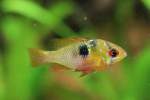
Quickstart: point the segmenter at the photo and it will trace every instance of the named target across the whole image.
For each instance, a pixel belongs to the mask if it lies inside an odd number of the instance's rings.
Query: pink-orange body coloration
[[[121,60],[126,57],[127,54],[126,53],[122,48],[110,42],[100,39],[89,40],[85,39],[76,38],[72,38],[70,39],[66,39],[58,40],[57,42],[58,44],[60,40],[60,44],[65,44],[65,46],[58,49],[54,51],[46,51],[35,49],[30,49],[30,54],[32,62],[32,65],[35,66],[42,64],[49,63],[54,63],[60,66],[62,66],[58,68],[72,69],[70,70],[78,71],[82,72],[82,75],[85,75],[95,71],[101,71],[105,69],[112,64],[117,62]]]

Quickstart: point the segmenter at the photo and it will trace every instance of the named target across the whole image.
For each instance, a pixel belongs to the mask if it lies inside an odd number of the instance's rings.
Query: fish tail
[[[32,66],[37,66],[43,64],[49,63],[49,62],[50,58],[49,60],[50,56],[49,51],[45,51],[37,49],[31,48],[29,50],[30,59],[31,59]]]

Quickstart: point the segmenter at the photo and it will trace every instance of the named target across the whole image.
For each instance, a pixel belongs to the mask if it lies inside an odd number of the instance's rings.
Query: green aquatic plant
[[[2,56],[0,54],[0,90],[1,88],[0,93],[0,99],[3,100],[4,99],[5,87],[4,79],[3,75],[3,71],[2,67],[3,69]]]
[[[49,30],[47,29],[54,29],[57,24],[61,25],[62,21],[61,20],[66,16],[71,13],[73,9],[71,4],[67,3],[60,3],[54,7],[48,10],[46,10],[42,8],[35,3],[30,1],[14,1],[12,2],[8,0],[6,0],[2,2],[2,6],[3,12],[8,13],[14,13],[19,15],[17,16],[9,15],[6,17],[2,18],[2,24],[1,22],[2,31],[4,34],[6,38],[8,45],[8,51],[6,57],[6,65],[4,65],[8,68],[8,72],[6,83],[7,88],[6,95],[6,99],[8,99],[29,100],[31,97],[31,91],[30,87],[32,82],[31,76],[31,66],[30,66],[28,53],[27,51],[29,47],[37,47],[36,41],[41,34],[37,34],[40,33],[47,33],[45,32]],[[37,24],[35,28],[32,22],[33,21],[33,19]],[[41,75],[39,73],[37,77]],[[43,27],[41,28],[39,30],[39,27]],[[65,24],[63,24],[64,26],[65,28]],[[65,33],[69,33],[71,32],[67,32]]]

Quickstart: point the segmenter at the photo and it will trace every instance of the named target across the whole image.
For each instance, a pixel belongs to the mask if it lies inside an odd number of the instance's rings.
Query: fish
[[[127,55],[126,51],[121,47],[113,43],[106,40],[100,39],[95,39],[77,38],[68,38],[66,39],[56,39],[53,44],[53,47],[56,43],[56,50],[44,50],[35,48],[31,48],[29,49],[29,53],[31,60],[32,66],[38,66],[44,64],[56,64],[56,67],[54,67],[55,70],[59,69],[66,70],[71,70],[77,72],[81,72],[81,76],[85,76],[86,75],[94,72],[98,72],[102,71],[106,69],[113,64],[114,64],[120,61],[126,57]]]

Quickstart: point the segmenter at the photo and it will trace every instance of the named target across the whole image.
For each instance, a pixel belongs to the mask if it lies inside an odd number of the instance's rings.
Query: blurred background
[[[150,100],[150,29],[150,0],[0,0],[0,100]],[[128,52],[128,57],[124,60],[113,66],[109,69],[102,72],[94,73],[91,74],[82,78],[79,77],[79,73],[67,71],[59,73],[52,71],[48,68],[52,66],[43,65],[37,68],[32,68],[28,53],[28,48],[38,48],[49,49],[51,44],[50,41],[53,38],[66,38],[68,37],[75,37],[98,38],[108,40],[122,46]]]

